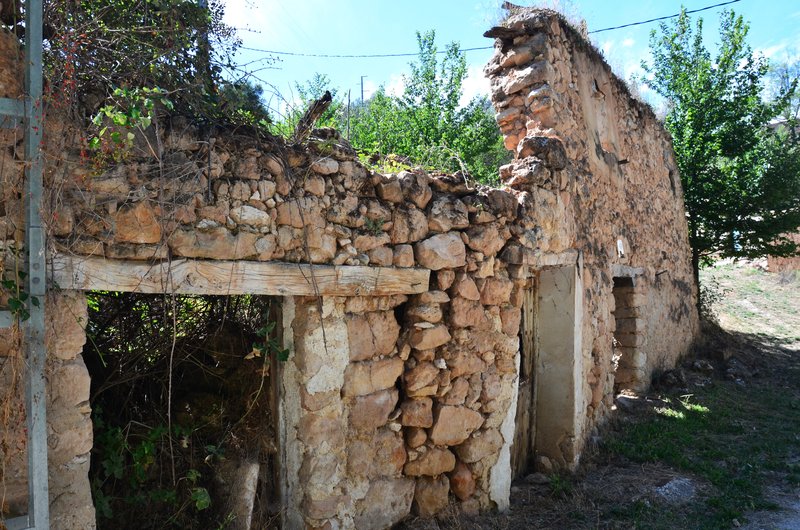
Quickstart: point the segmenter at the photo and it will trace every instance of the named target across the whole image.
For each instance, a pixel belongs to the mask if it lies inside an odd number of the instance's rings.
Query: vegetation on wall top
[[[365,155],[364,159],[384,160],[393,159],[388,155],[398,155],[410,164],[448,172],[463,171],[477,180],[487,183],[497,183],[498,167],[510,160],[510,153],[505,150],[491,105],[485,96],[479,96],[462,106],[463,84],[467,74],[465,54],[455,42],[448,44],[440,62],[434,31],[416,34],[419,48],[417,59],[410,64],[410,74],[403,77],[403,93],[392,95],[382,86],[368,99],[348,106],[326,76],[318,74],[304,84],[295,86],[301,101],[300,109],[288,112],[286,118],[276,124],[276,130],[283,135],[290,134],[304,107],[328,90],[334,95],[334,102],[317,124],[321,126],[334,127],[344,134],[356,150]]]

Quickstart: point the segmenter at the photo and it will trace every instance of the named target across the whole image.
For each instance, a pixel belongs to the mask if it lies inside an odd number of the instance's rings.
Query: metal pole
[[[27,382],[26,389],[28,433],[28,444],[29,524],[33,529],[49,529],[49,498],[46,411],[44,320],[45,290],[45,244],[40,212],[43,192],[43,165],[41,149],[43,118],[42,89],[42,0],[28,0],[26,4],[25,61],[27,99],[26,104],[27,126],[25,130],[26,180],[26,248],[28,255],[27,289],[30,297],[29,310],[30,318],[24,322],[24,336],[27,359]]]
[[[349,88],[348,90],[348,94],[347,115],[347,137],[348,143],[350,140],[350,124],[351,102],[351,92]]]
[[[363,105],[364,101],[364,86],[363,79],[368,76],[361,76],[361,102]]]
[[[27,276],[23,289],[29,296],[28,308],[29,318],[21,323],[25,361],[25,394],[27,423],[28,511],[26,515],[3,521],[0,525],[11,530],[29,529],[38,530],[49,530],[49,502],[45,370],[44,311],[46,287],[45,277],[46,265],[44,234],[40,212],[43,194],[43,160],[41,154],[43,119],[42,89],[43,85],[42,62],[42,0],[27,0],[25,4],[25,100],[0,98],[0,127],[16,127],[24,123],[25,165],[25,187],[24,196],[25,218],[25,235],[24,248],[27,254]],[[8,310],[0,310],[0,327],[11,327],[20,316]]]

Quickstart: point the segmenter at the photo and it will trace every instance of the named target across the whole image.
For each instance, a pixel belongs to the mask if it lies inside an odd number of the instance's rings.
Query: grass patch
[[[798,285],[800,281],[800,271],[790,271],[779,274],[765,272],[755,268],[724,261],[701,270],[701,283],[707,287],[714,286],[716,312],[720,314],[722,327],[744,333],[751,333],[789,344],[800,341],[800,289]]]
[[[612,454],[637,462],[659,462],[693,475],[713,486],[706,499],[686,508],[697,528],[727,528],[746,511],[776,508],[764,495],[766,472],[785,469],[786,461],[800,449],[800,442],[796,436],[800,413],[779,389],[762,388],[757,391],[745,391],[734,382],[719,382],[701,395],[666,397],[666,406],[654,408],[626,424],[606,441],[605,448]],[[627,519],[650,521],[643,527],[652,527],[648,509],[633,505],[625,508]],[[800,470],[789,473],[789,480],[796,480]]]

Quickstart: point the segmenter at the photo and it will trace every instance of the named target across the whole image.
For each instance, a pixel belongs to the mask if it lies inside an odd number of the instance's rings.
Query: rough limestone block
[[[459,500],[464,501],[470,498],[476,490],[476,481],[469,467],[464,462],[458,461],[455,469],[449,474],[448,474],[450,489]]]
[[[405,464],[403,471],[406,476],[435,476],[452,471],[455,467],[456,459],[452,452],[446,449],[433,448],[428,450],[415,460]]]
[[[420,427],[427,428],[433,426],[433,414],[432,410],[433,402],[431,398],[427,397],[413,399],[409,399],[403,402],[401,406],[402,413],[401,420],[402,425],[412,427]]]
[[[451,337],[446,325],[442,324],[436,325],[430,325],[430,327],[417,327],[422,325],[417,323],[409,339],[409,344],[414,348],[421,350],[425,350],[432,349],[445,344],[450,341]]]
[[[347,366],[344,377],[344,385],[342,390],[343,396],[362,396],[393,387],[403,371],[403,361],[398,358],[391,358],[382,360],[353,363]]]
[[[45,309],[47,313],[45,335],[45,345],[48,355],[65,361],[73,359],[80,354],[86,341],[84,329],[88,321],[88,311],[85,297],[82,293],[74,291],[66,291],[53,295],[49,295],[45,303]]]
[[[355,528],[367,530],[380,530],[391,527],[410,513],[415,489],[415,480],[407,478],[385,478],[371,481],[366,496],[356,504],[357,514],[354,518]]]
[[[419,172],[412,173],[412,172],[405,171],[398,174],[404,194],[407,200],[415,204],[419,209],[425,209],[432,197],[432,191],[430,185],[430,178],[423,173]]]
[[[483,253],[486,257],[495,255],[502,249],[505,244],[506,238],[502,237],[501,233],[496,223],[489,223],[483,225],[470,227],[467,231],[468,240],[467,246],[474,251]]]
[[[380,391],[366,396],[360,396],[356,398],[350,410],[350,424],[354,429],[362,431],[368,431],[373,430],[386,424],[390,415],[395,408],[398,400],[398,391],[394,389]]]
[[[312,163],[311,168],[313,171],[322,175],[330,175],[337,172],[339,169],[339,165],[337,161],[331,158],[326,157],[318,160]]]
[[[162,232],[161,223],[153,209],[147,202],[142,201],[136,203],[131,207],[124,208],[119,210],[114,217],[115,231],[115,241],[125,243],[157,243],[161,240]]]
[[[399,476],[407,460],[407,453],[402,434],[387,428],[379,428],[374,436],[370,438],[351,438],[348,442],[347,474],[352,477],[366,477],[370,478]]]
[[[397,267],[413,267],[415,263],[414,260],[413,246],[406,244],[402,244],[394,246],[393,261],[393,265]]]
[[[439,369],[431,362],[421,362],[414,367],[403,374],[404,386],[407,392],[414,392],[428,386],[435,381],[439,373]]]
[[[469,327],[479,329],[485,329],[489,326],[489,321],[486,316],[483,305],[480,302],[466,299],[459,296],[452,299],[450,306],[450,324],[456,328],[465,328]]]
[[[465,246],[460,236],[455,233],[448,233],[433,236],[415,245],[415,254],[417,263],[422,267],[437,270],[445,268],[454,268],[462,266],[466,264],[466,251]]]
[[[244,205],[231,209],[229,214],[233,221],[240,225],[247,225],[259,228],[262,227],[267,227],[272,224],[272,220],[269,214],[251,206]]]
[[[511,297],[511,291],[514,287],[514,283],[510,280],[506,280],[501,278],[488,278],[480,280],[481,302],[484,305],[500,305],[507,304]]]
[[[437,411],[435,422],[430,434],[431,441],[436,445],[445,445],[449,446],[458,445],[465,441],[471,433],[480,427],[484,423],[484,418],[480,413],[465,407],[449,406],[443,406]]]
[[[468,463],[472,463],[477,462],[490,455],[497,453],[503,445],[503,439],[501,433],[496,429],[489,429],[482,431],[478,431],[460,445],[455,448],[456,453],[461,461]]]
[[[374,357],[388,355],[392,353],[400,333],[400,328],[392,311],[369,312],[365,315],[350,315],[346,316],[349,345],[350,361],[356,361],[366,360]]]
[[[417,480],[414,498],[414,509],[417,514],[422,517],[430,517],[445,509],[448,503],[449,485],[449,478],[444,474],[437,477],[423,477]]]

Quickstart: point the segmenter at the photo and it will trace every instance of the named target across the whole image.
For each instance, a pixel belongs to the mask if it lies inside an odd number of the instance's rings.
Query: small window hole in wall
[[[102,291],[87,293],[89,312],[86,343],[83,354],[91,379],[94,439],[90,475],[99,529],[128,530],[170,527],[193,528],[272,528],[279,517],[277,417],[277,385],[281,338],[280,298],[263,296],[186,296]]]
[[[613,277],[614,312],[613,359],[615,367],[614,391],[618,393],[624,390],[637,391],[644,390],[647,386],[645,374],[646,356],[643,348],[644,342],[644,320],[641,316],[641,308],[644,297],[637,290],[634,279],[630,277]]]

